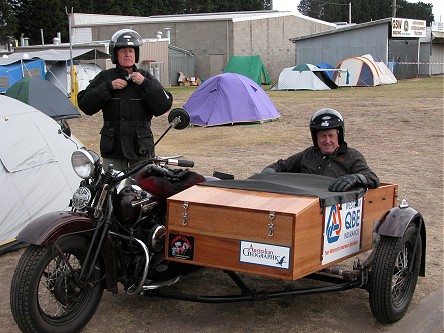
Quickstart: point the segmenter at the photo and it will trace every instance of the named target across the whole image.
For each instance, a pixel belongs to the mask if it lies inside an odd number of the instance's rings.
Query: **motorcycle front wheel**
[[[30,245],[23,254],[14,273],[11,286],[10,301],[11,309],[14,319],[22,332],[36,332],[40,333],[53,332],[65,333],[72,332],[79,332],[88,322],[95,312],[103,294],[103,289],[99,282],[101,269],[95,266],[89,286],[76,283],[75,276],[79,274],[84,262],[89,242],[82,236],[65,236],[56,243],[60,251],[54,246],[43,246]]]

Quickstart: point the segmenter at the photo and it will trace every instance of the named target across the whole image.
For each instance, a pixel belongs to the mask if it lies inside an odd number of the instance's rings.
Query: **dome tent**
[[[183,107],[190,115],[190,123],[194,125],[207,127],[227,124],[242,123],[260,122],[272,120],[281,116],[271,100],[262,88],[250,79],[240,74],[230,73],[223,73],[207,80],[197,89],[193,93]]]
[[[253,56],[231,56],[224,70],[225,73],[235,73],[243,75],[249,78],[259,85],[264,84],[268,85],[272,83],[271,79],[259,55]]]
[[[30,105],[56,120],[74,118],[81,116],[78,110],[66,96],[63,92],[50,82],[41,78],[33,77],[27,77],[15,83],[6,91],[5,96],[11,97],[29,105]]]
[[[334,73],[333,79],[338,86],[374,86],[386,84],[392,84],[398,81],[388,67],[379,59],[369,54],[344,59],[335,67],[338,69],[347,72],[345,73],[339,71]]]
[[[329,90],[338,87],[323,70],[312,64],[300,64],[299,66],[284,68],[281,72],[277,83],[271,87],[271,90]]]
[[[81,144],[73,136],[69,140],[59,133],[60,127],[55,120],[50,118],[42,112],[20,101],[0,94],[0,140],[2,144],[0,150],[0,183],[2,187],[0,194],[0,201],[2,205],[0,212],[0,254],[18,243],[14,239],[23,227],[37,217],[49,212],[69,209],[69,202],[81,179],[76,175],[71,165],[71,155]]]

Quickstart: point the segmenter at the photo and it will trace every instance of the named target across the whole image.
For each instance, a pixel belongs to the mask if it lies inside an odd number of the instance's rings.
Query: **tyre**
[[[411,301],[416,285],[419,273],[421,260],[422,250],[421,237],[417,237],[418,229],[416,225],[411,223],[407,228],[402,238],[382,236],[375,250],[375,257],[371,266],[369,284],[369,297],[371,310],[376,319],[383,323],[394,323],[403,317],[407,310]],[[413,254],[416,242],[418,242],[415,254],[413,259]]]
[[[56,250],[55,246],[41,247],[43,246],[30,245],[23,254],[14,273],[11,286],[10,301],[11,309],[14,319],[22,332],[36,332],[40,333],[53,332],[66,333],[79,332],[88,322],[95,312],[103,294],[103,289],[100,284],[100,270],[97,266],[94,271],[91,285],[82,287],[76,284],[73,275],[79,273],[84,262],[89,244],[86,239],[80,236],[68,236],[61,239],[57,244],[66,259]]]

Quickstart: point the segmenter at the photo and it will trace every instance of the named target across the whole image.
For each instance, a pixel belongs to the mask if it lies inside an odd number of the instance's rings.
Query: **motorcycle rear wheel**
[[[81,288],[76,284],[69,266],[73,268],[76,273],[80,273],[88,247],[88,241],[83,237],[76,235],[65,237],[58,241],[58,245],[66,259],[66,261],[54,246],[43,246],[30,245],[23,254],[14,273],[11,285],[10,302],[12,314],[22,332],[36,332],[40,333],[53,332],[66,333],[80,331],[89,321],[95,312],[100,302],[103,290],[99,282],[93,282],[91,287]],[[93,279],[99,280],[101,269],[97,266],[93,274]]]

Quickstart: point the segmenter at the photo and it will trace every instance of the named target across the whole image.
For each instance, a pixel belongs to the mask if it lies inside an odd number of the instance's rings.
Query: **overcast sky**
[[[421,0],[425,3],[429,3],[433,4],[433,12],[435,21],[440,22],[444,22],[444,0]],[[273,9],[278,10],[289,10],[297,11],[297,7],[300,1],[298,0],[273,0]],[[418,1],[406,0],[412,3],[420,2]]]

